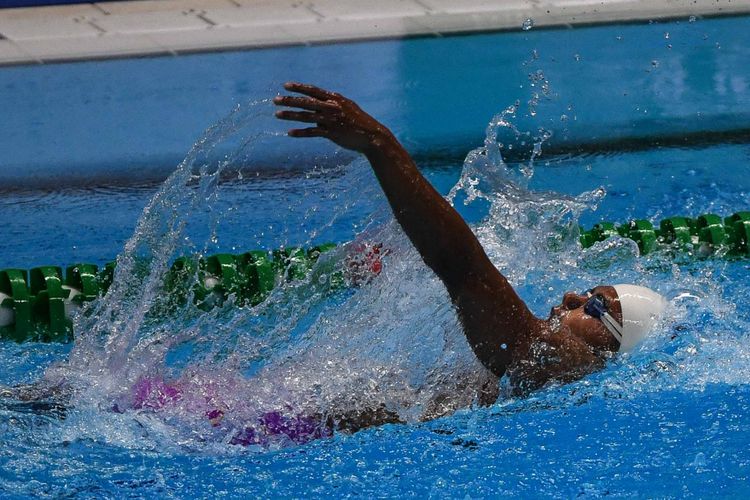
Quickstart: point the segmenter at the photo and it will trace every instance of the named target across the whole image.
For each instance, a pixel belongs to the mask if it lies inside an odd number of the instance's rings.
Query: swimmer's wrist
[[[370,134],[368,138],[367,145],[362,151],[367,157],[385,153],[394,146],[400,147],[400,144],[392,133],[386,127],[382,126]]]

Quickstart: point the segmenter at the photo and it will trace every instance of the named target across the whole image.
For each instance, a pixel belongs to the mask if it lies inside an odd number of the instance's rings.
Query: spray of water
[[[408,423],[477,403],[481,387],[497,383],[472,355],[443,286],[426,267],[390,215],[369,168],[362,159],[309,168],[305,175],[283,189],[307,189],[299,199],[317,196],[336,201],[333,212],[321,214],[316,203],[272,200],[280,219],[273,228],[257,227],[246,239],[263,242],[268,230],[279,236],[276,244],[311,244],[330,227],[344,228],[356,240],[378,241],[390,250],[382,274],[358,287],[342,290],[331,286],[331,276],[345,268],[345,257],[354,245],[344,245],[322,258],[305,280],[279,284],[265,301],[255,306],[238,304],[233,297],[206,313],[195,307],[192,300],[176,301],[167,291],[167,270],[178,255],[203,256],[217,246],[222,224],[233,222],[238,206],[221,207],[221,189],[251,189],[259,177],[251,165],[273,133],[258,130],[257,123],[271,115],[269,102],[241,106],[207,132],[145,208],[133,235],[118,258],[114,282],[108,294],[76,318],[78,339],[68,361],[51,369],[45,377],[50,385],[73,387],[72,409],[62,432],[64,438],[91,437],[134,447],[222,448],[268,412],[313,416],[320,421],[365,413],[386,413]],[[612,362],[608,369],[560,391],[548,391],[524,401],[503,400],[497,407],[502,411],[533,407],[542,397],[544,404],[565,404],[569,398],[632,394],[644,388],[709,383],[724,371],[696,378],[706,359],[726,360],[739,341],[725,333],[729,326],[746,329],[723,297],[714,273],[679,268],[663,255],[639,259],[632,241],[613,239],[581,252],[578,243],[578,219],[585,210],[594,210],[606,194],[603,188],[573,196],[529,190],[535,163],[549,134],[539,130],[530,160],[519,167],[504,164],[497,130],[522,134],[512,126],[518,103],[491,119],[484,145],[468,154],[459,180],[447,197],[457,206],[479,207],[484,215],[473,227],[491,259],[540,315],[567,289],[583,289],[600,283],[631,282],[651,286],[673,299],[670,317],[645,347],[652,354],[627,356]],[[300,232],[284,221],[283,211],[303,212],[303,239],[287,240]],[[145,380],[158,389],[140,401],[137,388]],[[750,371],[746,355],[741,373]]]

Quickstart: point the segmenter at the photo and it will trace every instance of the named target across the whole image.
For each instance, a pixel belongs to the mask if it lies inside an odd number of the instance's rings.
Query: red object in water
[[[368,242],[360,242],[352,245],[349,253],[347,257],[347,276],[353,285],[360,285],[366,283],[371,279],[381,273],[383,268],[382,257],[389,252],[382,249],[382,243],[373,244]]]

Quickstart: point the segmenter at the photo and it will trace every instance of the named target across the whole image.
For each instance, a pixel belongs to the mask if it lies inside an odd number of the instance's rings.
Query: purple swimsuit
[[[315,417],[299,414],[288,415],[278,411],[271,411],[261,414],[255,423],[247,425],[234,433],[228,444],[245,446],[256,445],[266,446],[275,441],[285,438],[295,444],[303,444],[316,439],[331,437],[333,433],[332,425]],[[144,409],[157,410],[181,400],[183,396],[183,391],[179,386],[166,383],[161,378],[143,377],[138,380],[133,388],[132,403],[132,409]],[[206,411],[205,416],[215,427],[223,417],[224,411],[217,408]]]
[[[277,411],[265,412],[258,420],[258,426],[248,426],[234,435],[229,444],[246,446],[251,445],[268,445],[272,437],[286,436],[292,442],[296,444],[303,444],[316,439],[331,437],[333,433],[331,426],[325,425],[316,418],[302,415],[286,416]]]

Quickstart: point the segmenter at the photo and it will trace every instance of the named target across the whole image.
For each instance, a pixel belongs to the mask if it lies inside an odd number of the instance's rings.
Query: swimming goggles
[[[618,342],[622,343],[623,335],[622,328],[617,322],[609,313],[608,308],[603,297],[600,295],[592,295],[591,291],[587,291],[586,294],[588,298],[584,305],[584,313],[601,321],[608,330],[614,335]]]

